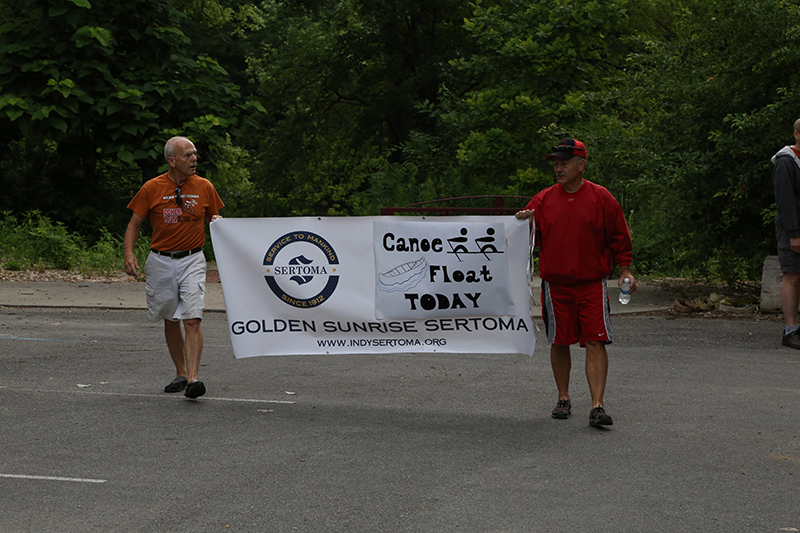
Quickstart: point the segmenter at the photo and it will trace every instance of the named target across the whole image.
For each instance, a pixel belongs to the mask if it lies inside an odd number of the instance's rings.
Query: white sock
[[[800,329],[800,326],[796,325],[786,326],[784,331],[784,335],[788,335]]]

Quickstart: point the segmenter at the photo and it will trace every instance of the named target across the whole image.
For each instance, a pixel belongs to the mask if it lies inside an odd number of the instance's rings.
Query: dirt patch
[[[676,300],[683,300],[683,303],[694,302],[698,299],[714,299],[722,296],[733,299],[745,297],[760,297],[760,283],[754,282],[742,282],[732,285],[701,280],[691,280],[679,278],[661,278],[648,281],[649,283],[658,285],[661,289],[674,295]],[[754,312],[742,313],[729,312],[716,309],[707,310],[697,309],[691,312],[685,312],[686,307],[679,304],[672,309],[650,313],[648,315],[664,317],[668,319],[707,319],[778,322],[782,323],[783,319],[781,313],[771,312],[761,312],[757,306]],[[679,307],[683,307],[684,312],[677,311]]]
[[[696,311],[691,313],[679,312],[673,309],[658,311],[643,313],[647,316],[655,316],[673,320],[690,319],[725,320],[731,320],[769,322],[783,323],[783,316],[779,313],[764,313],[758,312],[743,314],[723,312],[718,310],[706,311]]]
[[[68,282],[72,283],[92,281],[93,282],[133,282],[137,281],[133,277],[129,276],[123,271],[116,271],[110,274],[91,274],[87,275],[79,272],[53,269],[41,269],[37,270],[20,271],[0,270],[0,282],[5,281],[28,282]]]
[[[699,297],[707,297],[714,293],[720,294],[731,297],[743,296],[745,295],[760,296],[760,283],[756,282],[739,282],[734,285],[730,285],[726,283],[712,282],[701,280],[691,280],[680,278],[657,278],[649,281],[648,283],[657,284],[663,290],[670,292],[676,296],[693,300]]]
[[[0,282],[6,281],[23,282],[67,282],[71,283],[86,282],[100,282],[107,283],[112,282],[129,283],[138,281],[133,277],[128,275],[122,270],[117,270],[110,273],[92,273],[86,274],[75,271],[52,269],[47,269],[16,271],[0,269]],[[215,262],[208,262],[206,283],[220,283],[219,273]],[[143,280],[142,276],[139,281]]]

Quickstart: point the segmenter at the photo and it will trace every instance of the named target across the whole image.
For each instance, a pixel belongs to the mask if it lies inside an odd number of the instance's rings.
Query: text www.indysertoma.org
[[[396,339],[386,338],[366,339],[340,338],[338,339],[318,339],[317,343],[319,347],[328,348],[368,347],[380,347],[384,348],[422,346],[446,346],[447,340],[443,338],[435,338],[417,339],[413,338],[407,339],[402,338]]]

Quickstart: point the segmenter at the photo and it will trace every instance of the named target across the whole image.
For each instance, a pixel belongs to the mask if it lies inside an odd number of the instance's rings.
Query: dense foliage
[[[758,279],[763,258],[773,251],[773,213],[770,156],[792,140],[791,125],[800,113],[794,107],[800,88],[791,74],[798,68],[799,5],[785,0],[473,0],[263,0],[133,0],[123,3],[106,0],[0,0],[0,207],[9,221],[35,211],[84,236],[88,246],[122,232],[129,215],[124,206],[141,183],[164,168],[160,151],[166,138],[178,132],[194,139],[201,154],[201,173],[216,184],[231,216],[375,215],[380,207],[444,197],[485,194],[531,195],[552,183],[552,171],[541,156],[560,138],[571,134],[587,142],[590,155],[589,178],[607,186],[622,203],[632,228],[638,272]]]

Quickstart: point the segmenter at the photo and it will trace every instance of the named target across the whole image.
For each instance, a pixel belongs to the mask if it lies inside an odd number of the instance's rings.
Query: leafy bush
[[[124,253],[122,239],[101,228],[100,238],[91,244],[82,236],[69,232],[62,223],[54,221],[37,211],[26,212],[20,220],[7,211],[3,211],[0,221],[0,260],[5,261],[5,270],[22,270],[42,267],[66,270],[77,270],[87,276],[96,273],[108,275],[123,268],[124,262]],[[140,237],[137,242],[135,253],[143,265],[149,251],[149,237]]]
[[[4,218],[0,224],[0,252],[4,258],[16,260],[28,267],[37,262],[56,268],[65,269],[70,268],[71,258],[75,255],[81,244],[81,238],[70,235],[63,224],[58,223],[54,224],[46,217],[35,211],[24,213],[22,220],[19,220],[9,212],[3,212]]]
[[[22,270],[22,266],[19,262],[15,261],[9,261],[4,264],[4,269],[10,271],[18,271]]]

